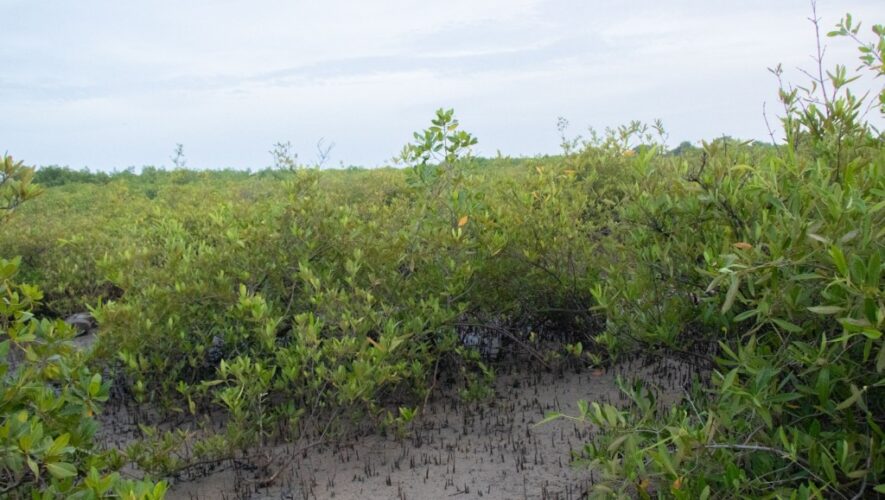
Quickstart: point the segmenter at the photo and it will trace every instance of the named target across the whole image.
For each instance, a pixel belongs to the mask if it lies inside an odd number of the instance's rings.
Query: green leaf
[[[56,479],[64,479],[69,477],[73,477],[77,475],[77,471],[74,465],[69,463],[59,462],[57,463],[47,463],[46,467],[49,473]]]
[[[613,440],[609,445],[606,450],[610,453],[616,452],[627,438],[629,437],[629,434],[624,434]]]
[[[67,445],[69,441],[70,437],[70,433],[66,433],[59,436],[54,440],[52,444],[47,450],[47,455],[52,456],[58,455],[62,453]]]
[[[813,273],[801,273],[803,274],[794,275],[790,277],[790,281],[798,281],[817,280],[823,278],[819,274]]]
[[[579,412],[581,418],[586,418],[589,414],[589,407],[587,401],[583,400],[580,400],[576,403],[578,404]]]
[[[830,369],[826,367],[819,372],[815,388],[819,400],[821,404],[825,404],[828,401],[832,388],[830,381]]]
[[[841,411],[846,409],[854,404],[859,400],[863,393],[852,383],[850,387],[852,394],[848,398],[838,405],[837,404],[836,410]]]
[[[847,263],[843,253],[841,249],[836,246],[832,246],[829,251],[829,253],[840,274],[844,277],[850,279],[850,275]]]
[[[882,335],[881,331],[871,328],[865,328],[861,331],[863,335],[872,340],[878,340]]]
[[[28,457],[26,461],[29,468],[34,475],[35,477],[39,478],[40,476],[39,466],[38,466],[37,462],[32,459],[33,458]]]
[[[699,497],[700,500],[706,500],[710,497],[711,493],[711,489],[709,485],[706,485],[702,491]]]
[[[101,387],[101,375],[97,373],[92,376],[92,377],[89,383],[88,388],[88,393],[91,397],[95,397],[99,394]]]
[[[726,297],[721,309],[721,313],[724,314],[729,310],[730,310],[734,302],[738,292],[740,283],[740,278],[735,274],[731,274],[731,283],[726,295]]]
[[[614,428],[618,426],[619,422],[619,416],[618,412],[616,408],[610,405],[605,405],[604,407],[606,419],[610,426]]]
[[[808,233],[807,236],[812,239],[819,242],[826,244],[830,243],[829,239],[826,238],[820,235],[813,233]]]
[[[734,368],[726,375],[723,381],[720,391],[724,392],[732,386],[737,375],[738,368]]]
[[[837,482],[836,474],[831,460],[826,453],[821,453],[820,457],[821,461],[821,465],[826,475],[830,482],[835,483]]]
[[[881,342],[879,352],[877,358],[876,367],[877,373],[881,373],[885,368],[885,342]]]
[[[848,471],[845,475],[848,477],[852,479],[859,479],[863,477],[868,474],[869,471],[865,469],[859,469],[861,470],[856,470],[849,472]]]
[[[741,322],[746,320],[757,315],[759,311],[758,309],[751,309],[738,314],[733,319],[734,322]]]
[[[799,333],[803,331],[801,327],[795,324],[788,321],[776,318],[772,318],[772,322],[773,322],[782,329],[792,333]]]
[[[845,310],[845,308],[837,306],[816,306],[812,307],[808,307],[807,309],[812,312],[817,314],[826,315],[836,314]]]

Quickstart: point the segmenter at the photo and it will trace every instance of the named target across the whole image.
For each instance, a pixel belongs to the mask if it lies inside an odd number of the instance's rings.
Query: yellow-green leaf
[[[730,310],[735,300],[739,287],[740,283],[740,279],[737,275],[733,274],[731,276],[731,283],[726,295],[725,301],[722,306],[721,311],[723,314]]]
[[[46,467],[49,473],[56,479],[63,479],[77,475],[77,471],[74,465],[69,463],[59,462],[57,463],[47,463]]]
[[[808,310],[814,313],[823,315],[827,315],[836,314],[845,310],[843,307],[835,306],[815,306],[813,307],[808,307]]]

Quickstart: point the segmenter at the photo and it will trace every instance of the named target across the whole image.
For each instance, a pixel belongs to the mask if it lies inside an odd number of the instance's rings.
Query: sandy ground
[[[295,453],[300,444],[280,446],[273,450],[272,470],[280,470],[280,463],[287,464],[275,480],[267,485],[256,485],[256,478],[268,478],[265,471],[250,471],[228,464],[203,477],[174,484],[168,499],[399,499],[571,499],[582,498],[593,480],[592,471],[569,464],[573,452],[579,452],[595,430],[587,426],[564,420],[536,425],[550,411],[576,415],[578,399],[624,404],[614,380],[617,374],[642,378],[659,387],[659,404],[667,404],[681,396],[683,383],[690,379],[690,367],[673,362],[645,365],[634,362],[620,365],[609,373],[587,370],[550,374],[526,366],[509,368],[496,379],[496,396],[483,404],[465,405],[452,395],[441,394],[413,424],[412,430],[406,439],[368,435],[343,444],[330,444]]]
[[[404,438],[369,434],[342,442],[330,441],[305,449],[305,443],[289,443],[266,448],[264,467],[229,461],[188,470],[188,477],[174,479],[167,499],[185,499],[386,499],[409,500],[455,498],[459,500],[478,499],[548,499],[565,500],[583,498],[595,479],[592,470],[571,463],[595,431],[591,426],[563,419],[537,425],[550,411],[576,416],[579,400],[606,402],[624,407],[626,400],[616,385],[617,377],[642,380],[656,392],[658,405],[666,406],[682,397],[692,378],[692,366],[670,359],[666,361],[635,360],[621,363],[609,371],[569,368],[551,372],[528,360],[495,363],[497,374],[493,397],[481,403],[464,404],[453,390],[437,390],[426,408],[415,418]],[[103,447],[121,449],[137,438],[137,426],[125,406],[104,412],[98,440]],[[73,340],[79,349],[89,350],[96,338],[91,332]]]

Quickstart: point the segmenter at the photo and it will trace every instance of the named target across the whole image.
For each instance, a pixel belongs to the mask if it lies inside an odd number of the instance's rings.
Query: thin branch
[[[22,486],[24,482],[25,476],[20,477],[16,482],[9,485],[1,490],[0,489],[0,494],[5,494],[15,490]]]
[[[772,143],[778,152],[780,154],[780,148],[775,139],[774,134],[769,122],[767,115],[766,106],[766,102],[763,102],[763,108],[762,112],[764,120],[769,136],[771,139]]]
[[[823,63],[825,48],[822,48],[821,44],[820,25],[820,19],[817,14],[816,0],[811,0],[812,16],[810,19],[814,26],[816,38],[816,59],[818,71],[818,77],[816,78],[821,88],[821,93],[823,96],[825,104],[829,109],[830,102],[826,92],[824,76]]]
[[[706,449],[718,449],[746,451],[765,452],[778,455],[782,458],[789,460],[804,470],[810,475],[822,484],[829,486],[830,483],[813,472],[808,465],[798,458],[794,458],[786,451],[779,449],[762,445],[748,444],[708,444],[702,446]],[[841,498],[848,500],[846,496],[834,488],[831,489]]]

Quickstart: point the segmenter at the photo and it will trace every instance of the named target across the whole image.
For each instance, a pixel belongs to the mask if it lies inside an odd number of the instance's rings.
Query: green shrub
[[[586,446],[584,460],[605,477],[594,489],[601,496],[659,496],[681,498],[755,497],[798,498],[862,498],[885,492],[885,448],[882,444],[885,409],[885,342],[882,338],[885,303],[882,284],[885,226],[885,150],[881,135],[858,116],[865,101],[849,92],[844,66],[805,89],[780,90],[786,113],[783,120],[787,144],[758,158],[742,145],[706,144],[700,166],[666,159],[644,166],[642,157],[631,160],[637,173],[635,195],[619,212],[621,219],[640,222],[622,227],[615,246],[624,263],[613,267],[613,279],[597,293],[610,325],[597,339],[614,352],[642,346],[705,352],[694,347],[713,344],[712,383],[688,394],[682,403],[664,411],[654,403],[654,393],[639,385],[624,388],[632,403],[628,408],[582,403],[577,419],[599,427],[598,438]],[[885,29],[875,26],[876,43],[863,46],[863,63],[881,77]],[[833,35],[858,34],[848,17]]]
[[[85,365],[85,359],[70,342],[75,333],[65,322],[37,318],[33,312],[43,295],[36,286],[18,283],[15,279],[20,263],[17,258],[12,260],[0,259],[0,452],[0,495],[17,498],[67,498],[94,498],[123,495],[129,498],[158,499],[164,496],[165,484],[124,480],[115,472],[109,474],[106,460],[95,447],[94,438],[98,425],[94,417],[107,397],[108,385],[98,373],[92,373]],[[0,197],[9,210],[39,193],[30,183],[34,172],[4,156],[5,171],[0,187]]]

